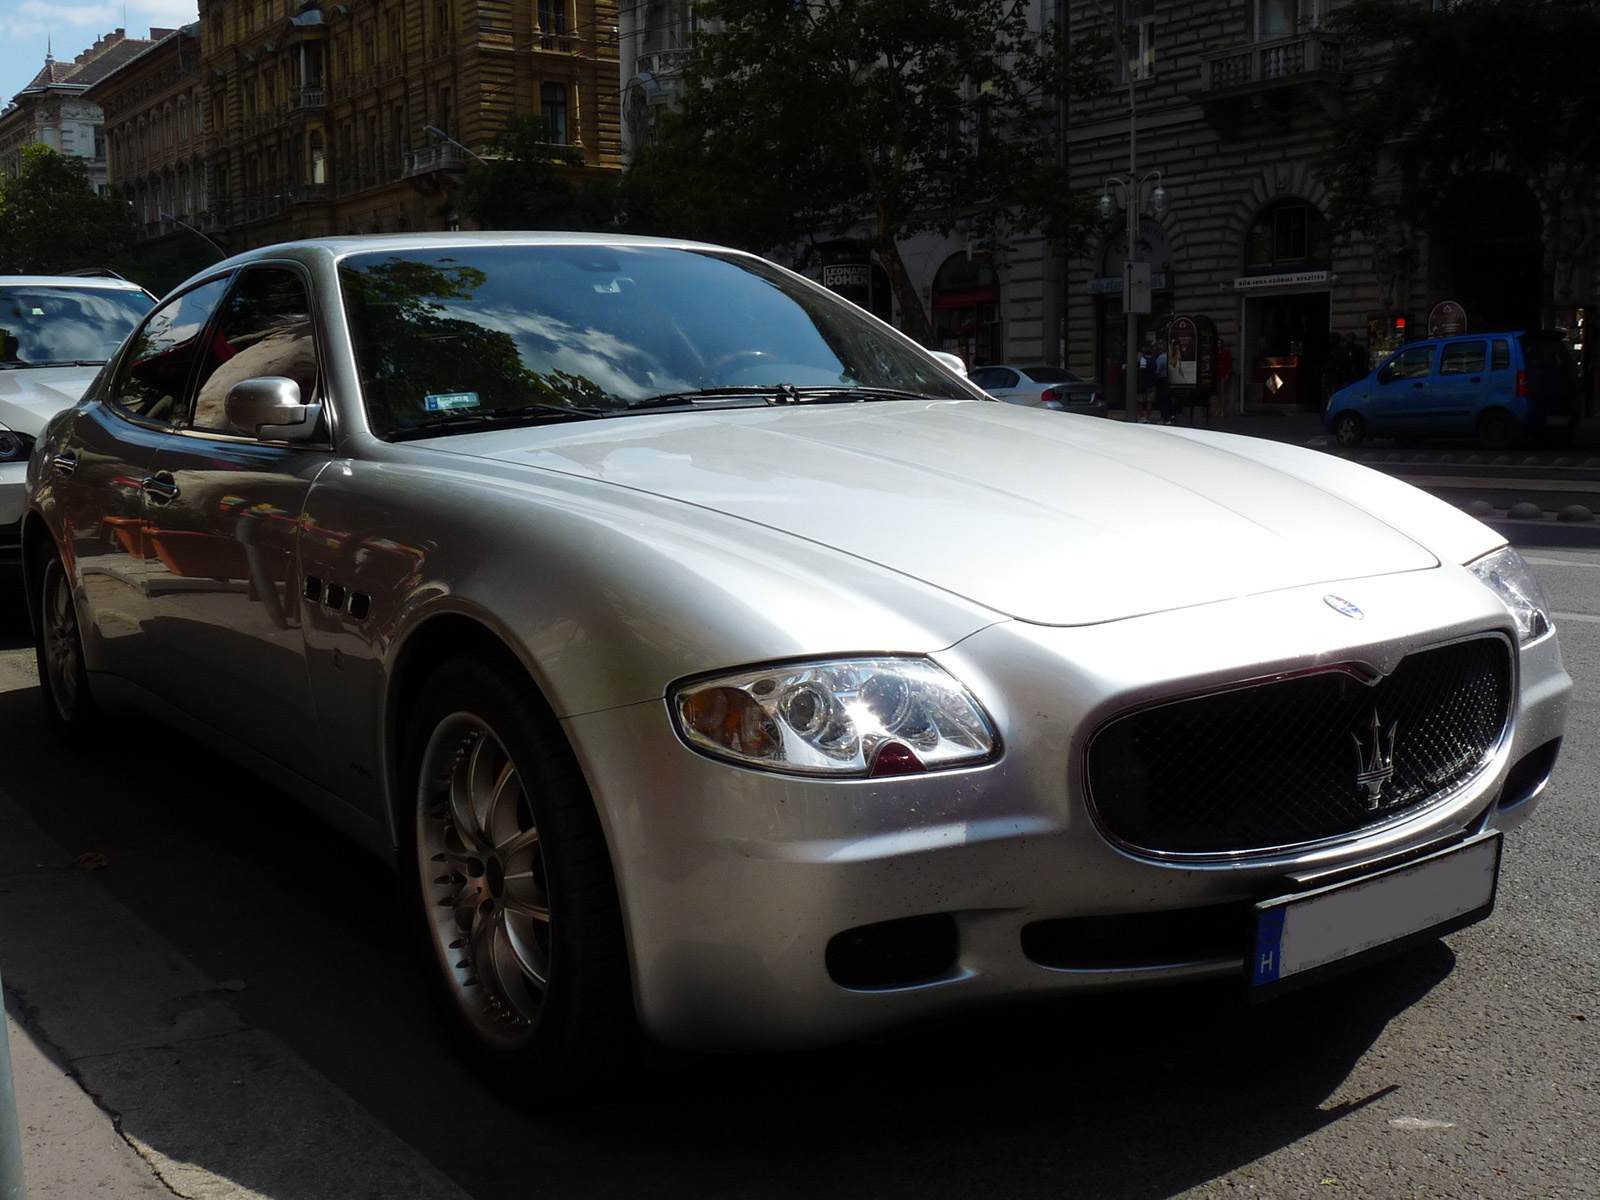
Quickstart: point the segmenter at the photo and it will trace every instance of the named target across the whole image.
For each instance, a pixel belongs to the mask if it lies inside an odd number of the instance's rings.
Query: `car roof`
[[[139,284],[124,279],[99,276],[73,275],[0,275],[0,287],[47,287],[146,292]]]
[[[248,250],[205,269],[205,274],[255,261],[288,258],[310,260],[331,258],[336,261],[350,255],[396,250],[444,249],[470,247],[561,245],[683,249],[749,255],[732,247],[681,239],[599,233],[544,231],[449,231],[378,234],[335,235],[277,243]]]

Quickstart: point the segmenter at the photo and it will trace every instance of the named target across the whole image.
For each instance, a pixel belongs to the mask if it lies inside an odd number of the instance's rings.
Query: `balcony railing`
[[[199,214],[195,224],[201,231],[207,233],[226,231],[231,223],[229,205],[225,202],[213,202],[209,208]]]
[[[327,108],[327,90],[322,87],[302,87],[294,89],[290,92],[288,106],[291,111],[302,110],[316,110]]]
[[[533,45],[534,49],[552,53],[567,54],[575,53],[577,46],[577,39],[574,35],[558,32],[542,32],[536,34]]]
[[[466,157],[458,147],[445,143],[412,151],[407,154],[403,177],[411,177],[438,171],[464,169]]]
[[[1342,71],[1342,46],[1336,37],[1319,32],[1313,32],[1208,54],[1203,57],[1203,91],[1207,93],[1270,87],[1281,82],[1301,81],[1313,75],[1336,75]]]

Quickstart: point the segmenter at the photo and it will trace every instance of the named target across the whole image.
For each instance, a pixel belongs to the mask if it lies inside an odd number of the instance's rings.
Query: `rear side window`
[[[202,333],[226,285],[226,278],[211,281],[159,306],[136,333],[108,392],[109,400],[127,412],[155,421],[174,421],[182,414],[185,392],[199,354]]]
[[[1017,381],[1016,373],[1000,368],[987,368],[974,373],[971,378],[976,385],[983,388],[1006,387],[1015,385]]]
[[[1555,334],[1530,332],[1518,336],[1526,366],[1531,369],[1552,369],[1575,370],[1576,365],[1565,343]]]
[[[1505,339],[1496,338],[1492,344],[1492,370],[1498,370],[1509,369],[1510,363],[1509,342]]]
[[[1060,367],[1046,366],[1028,367],[1027,372],[1030,379],[1035,382],[1051,384],[1057,383],[1078,382],[1081,381],[1070,372]]]
[[[1440,376],[1480,373],[1484,370],[1486,359],[1486,343],[1482,340],[1447,343],[1443,348],[1440,360],[1439,371]]]

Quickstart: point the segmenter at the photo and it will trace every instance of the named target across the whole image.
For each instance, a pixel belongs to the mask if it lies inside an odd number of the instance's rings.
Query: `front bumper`
[[[1511,766],[1562,735],[1571,685],[1553,635],[1521,653],[1518,712],[1488,767],[1445,800],[1359,834],[1270,856],[1165,860],[1118,848],[1103,836],[1090,813],[1080,768],[1088,737],[1112,715],[1165,697],[1350,660],[1390,669],[1406,652],[1507,624],[1503,608],[1466,570],[1454,567],[1336,585],[1368,614],[1360,622],[1338,614],[1320,600],[1331,584],[1080,629],[998,624],[935,657],[978,695],[998,724],[1005,753],[987,767],[915,777],[828,782],[758,773],[702,758],[676,740],[663,702],[576,716],[567,723],[606,825],[626,917],[639,1013],[648,1031],[670,1045],[777,1048],[821,1044],[988,999],[1239,974],[1248,947],[1216,932],[1255,901],[1285,892],[1291,874],[1349,868],[1436,844],[1438,839],[1523,818],[1537,801],[1529,797],[1503,820],[1496,806]],[[933,975],[885,986],[845,986],[838,952],[883,923],[930,917],[902,925],[912,957],[953,936],[953,952]],[[1115,932],[1101,961],[1062,955],[1062,932],[1083,931],[1098,921]]]

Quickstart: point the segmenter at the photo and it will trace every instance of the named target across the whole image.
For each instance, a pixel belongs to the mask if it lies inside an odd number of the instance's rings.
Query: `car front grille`
[[[1385,823],[1448,795],[1487,766],[1509,720],[1512,682],[1511,649],[1503,637],[1488,636],[1412,653],[1389,675],[1372,684],[1344,669],[1329,669],[1151,707],[1113,720],[1090,740],[1086,768],[1090,804],[1105,832],[1128,847],[1162,854],[1205,855],[1252,853],[1336,837]]]

